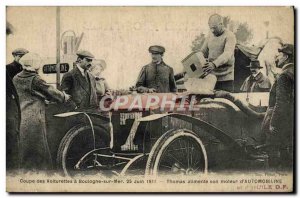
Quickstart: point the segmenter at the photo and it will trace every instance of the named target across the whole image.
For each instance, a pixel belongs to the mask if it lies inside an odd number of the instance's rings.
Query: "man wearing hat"
[[[279,54],[276,58],[276,67],[282,68],[282,72],[277,78],[271,89],[269,99],[269,106],[262,124],[262,130],[266,136],[266,143],[268,146],[269,161],[271,167],[274,165],[284,169],[285,168],[292,168],[294,146],[293,148],[294,128],[294,107],[295,92],[294,88],[295,84],[294,67],[294,45],[290,44],[285,44],[278,50]]]
[[[92,60],[94,59],[94,55],[88,51],[83,50],[76,52],[77,56],[76,67],[72,70],[65,74],[62,79],[61,85],[61,89],[71,96],[72,103],[73,101],[72,108],[84,108],[82,109],[91,108],[95,108],[98,106],[97,102],[96,85],[95,78],[90,74],[88,70],[91,66]]]
[[[7,69],[8,74],[11,78],[12,80],[14,76],[23,70],[22,66],[19,62],[19,61],[21,58],[23,56],[29,52],[29,51],[23,48],[17,48],[19,49],[15,49],[12,53],[13,57],[14,57],[14,61],[6,66],[6,71]]]
[[[269,92],[271,85],[270,80],[260,72],[261,67],[259,61],[257,60],[252,60],[249,66],[246,66],[250,68],[251,74],[250,76],[246,78],[240,89],[243,92]]]
[[[233,92],[234,70],[234,61],[235,63],[234,52],[236,43],[236,39],[234,34],[230,31],[226,29],[223,24],[223,17],[217,14],[214,14],[209,17],[208,25],[211,32],[206,38],[200,51],[202,52],[207,61],[203,68],[205,73],[212,73],[217,76],[217,81],[215,89],[225,90],[226,91]]]
[[[137,80],[136,85],[138,92],[146,92],[150,93],[155,92],[161,93],[176,92],[177,90],[175,81],[174,76],[173,68],[169,66],[164,63],[162,58],[165,51],[165,48],[161,46],[156,45],[154,46],[150,46],[149,49],[150,54],[151,52],[152,62],[142,68],[142,69]]]

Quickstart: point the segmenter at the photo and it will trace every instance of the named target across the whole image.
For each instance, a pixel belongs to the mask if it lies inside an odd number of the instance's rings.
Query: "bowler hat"
[[[77,52],[76,51],[76,55],[82,57],[83,58],[94,59],[94,55],[90,52],[85,50],[81,50]]]
[[[280,48],[279,47],[278,52],[281,52],[287,54],[291,56],[294,56],[294,45],[290,44],[285,44]]]
[[[155,45],[154,46],[150,46],[149,48],[149,52],[153,54],[163,54],[165,52],[165,48],[163,46]]]
[[[29,51],[23,48],[19,48],[15,49],[12,53],[14,55],[23,55],[28,53]]]
[[[250,65],[249,65],[245,67],[253,68],[257,68],[259,69],[264,68],[260,66],[260,62],[257,60],[251,60]]]

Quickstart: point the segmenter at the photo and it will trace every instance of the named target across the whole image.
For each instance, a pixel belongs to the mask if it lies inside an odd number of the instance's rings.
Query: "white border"
[[[18,0],[0,0],[0,25],[1,29],[0,44],[0,58],[2,67],[1,68],[0,77],[1,81],[0,86],[0,92],[3,99],[0,103],[0,150],[1,158],[0,169],[1,173],[0,178],[0,197],[11,197],[20,196],[15,194],[11,195],[5,192],[5,130],[5,93],[5,71],[4,71],[6,62],[5,58],[6,58],[5,36],[4,35],[6,21],[5,18],[5,7],[7,6],[53,6],[57,5],[64,6],[62,5],[69,6],[125,6],[172,6],[289,6],[293,5],[299,9],[300,5],[300,1],[294,0],[274,0],[270,1],[254,0],[243,1],[229,0],[208,0],[204,1],[182,0],[129,0],[125,1],[119,0],[112,0],[108,1],[102,0],[74,0],[70,1],[54,0],[47,0],[43,1],[39,0],[30,0],[26,1]],[[55,195],[51,195],[49,196],[61,197],[65,195]],[[151,195],[154,197],[160,197],[163,195]],[[166,196],[175,197],[174,193]],[[297,72],[298,78],[300,69],[298,67]],[[34,197],[40,197],[45,196],[40,194]],[[297,93],[299,93],[299,85],[297,85]],[[122,195],[116,194],[118,195],[113,195],[113,197],[118,197]],[[254,195],[257,197],[262,197],[265,195]],[[297,160],[299,157],[299,153],[297,149]],[[299,141],[299,133],[298,136],[296,146]],[[299,20],[295,20],[297,21],[297,26],[299,26]],[[298,184],[299,183],[295,183],[299,191]],[[299,116],[296,123],[299,123]],[[79,197],[83,197],[85,195],[79,195]],[[296,54],[299,55],[299,49]],[[99,195],[102,197],[108,195]],[[133,195],[124,195],[127,196],[135,196]],[[299,108],[297,108],[297,112],[299,112]],[[73,195],[67,195],[70,196],[75,196]]]

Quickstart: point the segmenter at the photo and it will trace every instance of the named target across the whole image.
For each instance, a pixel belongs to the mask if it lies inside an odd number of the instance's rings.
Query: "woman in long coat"
[[[21,61],[20,61],[23,67],[23,71],[16,75],[13,80],[16,89],[19,96],[21,112],[20,137],[20,162],[21,168],[27,171],[30,170],[34,171],[41,170],[48,170],[52,168],[52,162],[49,148],[47,140],[45,117],[45,100],[60,102],[66,102],[70,96],[62,92],[49,85],[48,86],[44,80],[43,81],[37,72],[40,67],[41,61],[39,55],[32,53],[28,53],[22,57]]]

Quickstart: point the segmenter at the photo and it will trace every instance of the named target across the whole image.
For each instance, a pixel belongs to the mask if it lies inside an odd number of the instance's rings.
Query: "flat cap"
[[[259,69],[264,68],[260,66],[260,62],[258,60],[254,59],[253,61],[252,59],[249,66],[245,66],[251,68],[258,68]]]
[[[149,52],[155,54],[163,54],[165,52],[165,48],[163,46],[155,45],[154,46],[150,46],[149,48]]]
[[[77,56],[79,56],[85,58],[94,59],[95,58],[93,54],[90,52],[85,50],[81,50],[77,52],[76,51]]]
[[[280,52],[294,56],[294,45],[290,44],[285,44],[280,48],[279,47],[278,52]]]
[[[14,56],[14,54],[19,55],[23,55],[28,53],[29,51],[23,48],[19,48],[15,49],[12,53]]]

